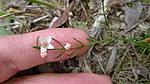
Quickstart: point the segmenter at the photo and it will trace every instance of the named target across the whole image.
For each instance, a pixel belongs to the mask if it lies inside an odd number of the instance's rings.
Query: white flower
[[[44,39],[40,39],[41,45],[40,49],[41,53],[47,52],[47,49],[54,49],[54,46],[51,44],[50,43],[52,40],[51,36],[48,37]]]
[[[71,44],[69,43],[65,43],[64,49],[65,48],[67,50],[69,50],[71,48]]]

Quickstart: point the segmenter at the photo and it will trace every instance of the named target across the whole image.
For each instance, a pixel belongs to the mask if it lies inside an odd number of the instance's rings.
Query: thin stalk
[[[54,58],[55,59],[59,58],[60,57],[64,54],[65,51],[63,51],[63,52],[59,54],[59,55]]]
[[[36,41],[36,46],[38,46],[38,41],[40,36],[39,35]]]
[[[71,57],[72,58],[76,56],[81,49],[82,48],[78,48]]]
[[[122,63],[124,59],[129,51],[127,50],[130,48],[127,48],[127,49],[120,61],[117,66],[112,76],[113,81],[114,79],[114,78],[116,74]]]
[[[57,42],[60,46],[64,47],[63,44],[62,44],[57,40],[53,38],[52,39]]]
[[[100,41],[96,41],[91,43],[85,44],[78,46],[74,46],[70,48],[72,49],[81,48],[85,46],[88,46],[99,43],[111,40],[113,38],[107,38],[105,39]],[[66,50],[63,48],[55,48],[53,49],[47,49],[50,50]],[[32,46],[33,48],[40,49],[40,46]]]
[[[83,46],[85,45],[80,41],[75,38],[72,38],[79,43]]]
[[[105,12],[104,0],[102,0],[101,4],[102,2],[102,7],[104,14]],[[106,21],[108,21],[105,13],[104,16],[104,17]]]

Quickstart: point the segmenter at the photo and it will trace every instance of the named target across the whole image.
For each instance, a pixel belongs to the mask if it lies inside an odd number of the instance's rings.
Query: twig
[[[49,15],[45,15],[45,16],[40,17],[32,21],[33,23],[37,22],[41,20],[49,17]]]
[[[138,25],[145,21],[148,17],[145,18],[141,21],[137,23],[130,28],[123,32],[123,34],[125,34],[133,29]]]
[[[101,22],[107,21],[105,19],[106,15],[99,15],[97,19],[95,21],[91,29],[90,34],[91,37],[95,38],[95,37],[100,31],[103,27],[103,24]],[[100,7],[104,9],[100,9],[99,12],[101,14],[105,14],[103,13],[107,10],[107,6],[106,8],[108,0],[104,0],[103,3],[102,7]]]
[[[31,13],[32,12],[27,12],[22,11],[18,12],[5,14],[0,16],[0,20],[1,19],[5,17],[17,14],[27,13]]]
[[[143,51],[141,55],[137,57],[139,58],[137,60],[138,62],[141,58],[141,56],[143,56],[147,49],[147,46]]]
[[[114,44],[114,48],[113,49],[110,57],[107,65],[106,68],[107,73],[110,74],[111,71],[114,65],[116,56],[117,56],[117,49],[115,45]]]
[[[112,80],[114,80],[114,77],[121,65],[125,57],[129,51],[129,46],[126,51],[118,64],[118,65],[115,70],[112,76]]]
[[[104,74],[106,75],[106,72],[99,58],[98,59],[98,55],[95,54],[95,58],[96,57],[101,69]],[[93,54],[94,54],[94,53],[93,52]]]

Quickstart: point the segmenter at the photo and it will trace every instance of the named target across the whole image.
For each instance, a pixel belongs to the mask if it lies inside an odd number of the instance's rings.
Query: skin
[[[38,65],[43,64],[49,61],[49,62],[53,62],[63,60],[69,59],[70,57],[69,55],[65,54],[59,58],[58,59],[54,59],[54,57],[61,53],[61,51],[51,50],[53,51],[48,51],[48,58],[44,59],[40,57],[40,53],[39,50],[30,47],[35,45],[37,37],[40,36],[40,38],[45,38],[49,36],[51,36],[56,39],[63,44],[68,43],[69,43],[73,46],[75,46],[80,45],[80,44],[72,39],[73,38],[75,38],[79,40],[84,43],[88,43],[89,42],[85,39],[88,38],[88,34],[81,30],[77,29],[73,29],[69,28],[67,29],[63,28],[63,29],[52,28],[50,29],[45,30],[29,33],[20,35],[6,36],[1,36],[0,39],[0,83],[1,83],[9,78],[15,74],[19,71],[27,69]],[[112,83],[108,76],[102,75],[98,75],[90,73],[72,73],[66,74],[48,73],[42,73],[42,74],[26,76],[15,79],[5,83],[10,84],[50,84],[48,83],[55,84],[112,84]],[[88,47],[85,47],[81,49],[81,51],[77,54],[80,55],[87,51]],[[60,46],[59,44],[54,41],[52,41],[51,44],[54,45],[55,48],[59,48]],[[74,50],[76,49],[71,49],[72,52],[76,51]]]

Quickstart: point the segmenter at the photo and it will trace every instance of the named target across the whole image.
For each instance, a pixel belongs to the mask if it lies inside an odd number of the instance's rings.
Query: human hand
[[[57,56],[60,52],[61,51],[49,51],[49,56],[45,60],[38,55],[40,55],[40,52],[37,50],[30,47],[34,45],[38,36],[44,38],[48,36],[51,36],[58,40],[62,43],[70,43],[73,45],[77,45],[79,44],[72,40],[72,38],[76,38],[83,42],[83,43],[87,43],[88,41],[85,39],[89,37],[88,36],[86,33],[81,30],[77,29],[57,29],[51,28],[53,29],[41,30],[43,31],[34,32],[26,34],[21,35],[7,36],[0,37],[0,83],[1,83],[9,78],[18,72],[18,71],[27,69],[38,65],[43,64],[47,61],[44,60],[50,61],[51,62],[63,60],[70,58],[70,56],[68,56],[64,55],[57,59],[53,60],[53,56]],[[7,84],[51,84],[111,84],[111,83],[110,79],[106,76],[87,73],[75,73],[65,74],[47,73],[43,73],[45,74],[33,75],[27,76],[18,78],[14,80],[10,81]],[[89,47],[85,47],[81,49],[81,51],[77,54],[79,55],[84,53],[88,48]],[[58,45],[57,43],[52,41],[53,46],[57,46]]]

